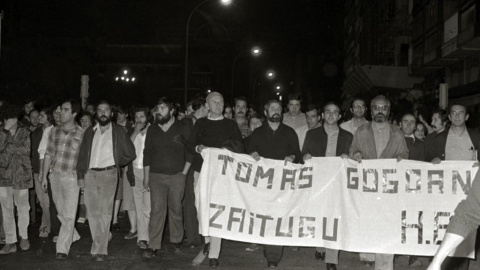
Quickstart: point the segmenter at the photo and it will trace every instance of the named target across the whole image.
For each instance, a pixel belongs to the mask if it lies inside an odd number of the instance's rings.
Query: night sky
[[[166,94],[174,96],[183,102],[185,38],[186,24],[189,13],[202,1],[194,0],[165,1],[127,0],[80,1],[76,0],[62,1],[5,0],[0,2],[0,9],[4,9],[4,18],[2,22],[2,52],[0,60],[0,92],[6,100],[19,101],[27,97],[51,99],[79,96],[80,74],[90,75],[90,96],[92,101],[105,98],[121,103],[141,102],[146,103]],[[295,91],[303,94],[305,102],[322,103],[340,98],[343,75],[343,30],[344,12],[343,1],[333,0],[266,0],[256,1],[234,0],[229,7],[221,6],[217,0],[209,0],[194,13],[190,25],[189,72],[212,72],[212,77],[203,81],[190,74],[189,87],[198,88],[188,92],[190,97],[209,88],[224,93],[227,100],[231,100],[231,72],[233,60],[240,54],[255,45],[262,48],[262,55],[254,58],[247,53],[241,55],[235,65],[234,80],[234,96],[243,95],[258,103],[275,96],[274,85],[282,85],[282,96]],[[113,80],[124,67],[130,69],[138,78],[136,84],[124,85]],[[276,71],[276,78],[270,82],[263,75],[268,68]]]

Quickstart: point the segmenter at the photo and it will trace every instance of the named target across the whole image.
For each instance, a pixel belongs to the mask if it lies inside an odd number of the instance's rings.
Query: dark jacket
[[[113,157],[118,171],[120,174],[120,167],[125,167],[136,158],[135,148],[131,140],[122,127],[112,122],[112,124]],[[81,146],[77,164],[77,176],[79,180],[84,178],[85,175],[89,168],[89,164],[91,157],[92,144],[94,136],[94,126],[90,126],[85,131]],[[130,184],[135,183],[135,179],[133,174],[133,170],[127,170],[127,178]]]
[[[18,124],[17,131],[13,137],[9,131],[3,129],[0,132],[0,187],[13,187],[14,190],[21,190],[31,188],[33,187],[32,170],[30,158],[30,130],[19,121]]]
[[[31,140],[31,162],[32,168],[34,173],[38,174],[40,170],[40,164],[39,159],[40,161],[40,156],[38,151],[39,145],[43,135],[43,129],[41,125],[40,126],[36,128],[32,131],[30,136]]]
[[[422,141],[416,138],[414,139],[410,137],[405,138],[407,146],[409,150],[409,155],[408,159],[410,160],[423,161],[427,161],[425,157],[425,143]]]
[[[433,159],[437,157],[442,160],[445,160],[445,151],[449,129],[451,128],[447,128],[440,133],[434,132],[428,135],[425,140],[426,160],[428,162],[432,161]],[[467,128],[467,131],[473,144],[477,150],[479,150],[480,144],[480,136],[479,132],[473,129]],[[477,151],[477,160],[480,159],[480,151]]]
[[[319,127],[308,131],[306,135],[302,151],[302,155],[308,153],[314,157],[325,157],[328,140],[328,136],[323,126]],[[349,132],[339,127],[339,132],[337,141],[336,152],[336,156],[340,156],[343,154],[349,154],[349,150],[353,139],[353,135]]]

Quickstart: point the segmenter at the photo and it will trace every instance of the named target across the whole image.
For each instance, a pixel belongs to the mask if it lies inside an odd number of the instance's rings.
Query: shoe
[[[63,253],[57,253],[56,255],[56,259],[59,260],[66,260],[68,256],[67,254]]]
[[[114,230],[120,230],[120,227],[118,223],[113,223],[112,228]]]
[[[206,243],[203,248],[203,253],[206,257],[208,255],[210,246],[210,243]]]
[[[79,223],[85,223],[86,219],[83,217],[79,217],[77,221]]]
[[[277,268],[278,264],[275,262],[267,262],[268,268],[272,269]]]
[[[157,256],[157,249],[154,249],[148,248],[142,253],[142,257],[145,258],[149,258],[147,259],[153,258]]]
[[[47,238],[49,234],[50,233],[45,230],[42,230],[41,232],[40,230],[39,237],[43,238]]]
[[[249,251],[254,251],[259,249],[259,245],[253,243],[251,244],[244,250]]]
[[[214,258],[210,258],[212,259],[209,259],[209,264],[211,268],[217,268],[219,265],[219,260]]]
[[[176,253],[181,252],[182,248],[182,243],[180,242],[178,243],[173,243],[174,249]]]
[[[97,262],[102,262],[106,260],[106,255],[102,254],[94,254],[93,256],[93,260]]]
[[[134,232],[130,232],[126,235],[125,235],[124,239],[125,239],[129,240],[137,237],[137,233],[136,231]]]
[[[5,238],[0,238],[0,245],[2,245],[6,244],[6,242]]]
[[[325,258],[325,252],[321,252],[315,251],[315,256],[316,260],[321,260],[322,262]]]
[[[20,239],[20,248],[24,251],[29,250],[30,248],[30,244],[28,239]]]
[[[136,244],[138,245],[140,249],[147,249],[148,247],[147,242],[143,240],[140,241]]]
[[[15,243],[11,244],[5,244],[3,248],[0,251],[0,255],[4,255],[12,253],[15,253],[17,251],[17,247]]]
[[[52,240],[53,243],[56,243],[58,239],[58,235],[56,236],[54,236]]]
[[[335,264],[327,263],[326,266],[327,270],[337,270],[336,265]]]
[[[374,262],[366,261],[363,262],[365,267],[373,267],[374,266]]]
[[[417,256],[410,256],[409,261],[409,267],[415,267],[422,266],[422,262],[419,260]]]

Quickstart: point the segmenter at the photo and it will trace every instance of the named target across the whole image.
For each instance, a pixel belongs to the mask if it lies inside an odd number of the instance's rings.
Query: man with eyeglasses
[[[357,129],[362,125],[368,122],[365,117],[365,114],[367,110],[365,101],[363,99],[359,98],[355,98],[352,103],[350,110],[353,115],[352,119],[341,124],[340,125],[341,128],[353,134],[354,134]]]
[[[329,101],[324,107],[322,115],[324,121],[324,125],[308,131],[306,136],[304,145],[302,151],[304,161],[311,159],[313,157],[332,157],[341,156],[348,159],[349,150],[354,136],[349,132],[343,129],[338,126],[338,120],[341,118],[339,105]],[[327,270],[337,270],[336,266],[338,263],[338,258],[339,250],[325,248],[325,253],[323,248],[316,248],[315,257],[317,260],[321,259],[321,260],[325,259]]]
[[[364,159],[388,159],[395,158],[399,161],[408,158],[409,153],[403,133],[398,127],[388,123],[388,118],[390,111],[390,102],[385,96],[379,95],[372,100],[371,107],[372,122],[360,126],[355,133],[352,144],[350,148],[350,157],[360,163]],[[375,254],[375,270],[393,270],[394,262],[394,254]],[[371,266],[370,261],[364,261],[365,265]]]

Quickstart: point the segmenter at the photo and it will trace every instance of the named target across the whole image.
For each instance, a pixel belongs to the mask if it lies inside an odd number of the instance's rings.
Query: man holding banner
[[[270,100],[265,106],[265,114],[267,118],[267,125],[263,125],[255,130],[251,136],[250,142],[246,151],[257,161],[259,161],[261,157],[266,158],[280,160],[285,160],[285,163],[290,162],[298,162],[300,159],[300,152],[298,138],[294,130],[288,126],[282,123],[282,104],[277,100]],[[282,257],[283,251],[283,246],[265,245],[264,256],[266,257],[269,268],[276,268]]]
[[[427,136],[425,143],[427,150],[427,157],[433,158],[432,163],[436,164],[440,164],[442,160],[477,160],[480,158],[478,155],[478,149],[480,145],[480,135],[476,130],[467,128],[465,124],[469,117],[469,116],[464,105],[457,104],[453,104],[450,109],[449,116],[448,116],[451,123],[450,127],[439,133],[435,132]],[[442,265],[442,269],[468,269],[469,265],[469,259],[462,258],[448,257]],[[447,231],[452,231],[450,224]],[[458,209],[454,212],[457,213]]]
[[[363,159],[386,159],[395,158],[399,161],[403,159],[407,159],[409,152],[402,131],[395,126],[387,122],[390,111],[390,101],[385,97],[380,95],[371,100],[371,106],[372,122],[360,126],[355,133],[350,151],[350,157],[359,162]],[[375,254],[375,270],[393,270],[394,264],[394,254]]]
[[[329,157],[340,156],[348,158],[349,149],[353,139],[353,135],[349,132],[343,129],[338,126],[338,120],[341,118],[339,106],[332,102],[325,104],[322,116],[324,120],[324,125],[308,131],[305,140],[304,146],[302,150],[304,162],[314,157]],[[323,248],[316,248],[315,257],[320,259],[325,258],[327,270],[337,270],[336,266],[338,263],[338,258],[339,250],[337,250],[326,248],[325,253],[322,252]]]
[[[187,145],[187,149],[194,157],[192,166],[194,171],[194,186],[196,186],[203,163],[203,159],[200,154],[202,150],[208,147],[221,148],[226,144],[239,144],[243,147],[241,134],[236,123],[223,117],[224,98],[219,92],[211,92],[206,99],[207,101],[206,106],[209,111],[207,118],[202,118],[197,120],[188,139]],[[204,255],[208,254],[209,260],[209,265],[213,268],[218,267],[219,263],[218,259],[221,247],[221,238],[206,236],[205,239]],[[200,209],[197,213],[201,214]]]

